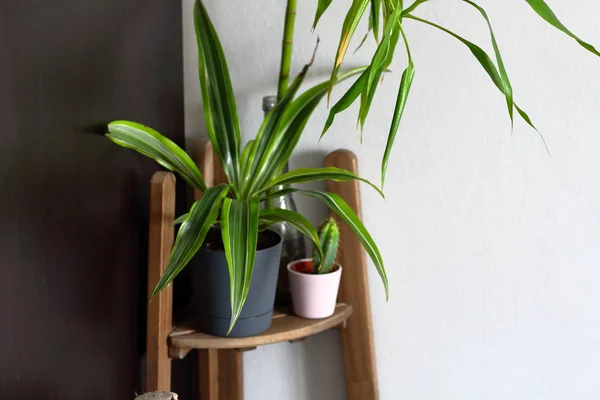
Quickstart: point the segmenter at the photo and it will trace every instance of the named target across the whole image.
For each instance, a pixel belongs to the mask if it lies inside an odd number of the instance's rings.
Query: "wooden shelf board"
[[[289,341],[297,341],[304,338],[344,324],[352,313],[352,306],[342,303],[338,303],[333,315],[325,319],[311,320],[298,317],[290,313],[280,312],[274,312],[273,323],[270,329],[263,333],[255,336],[243,338],[227,338],[217,337],[198,332],[183,326],[175,327],[170,336],[171,354],[186,354],[191,349],[249,349],[270,344]]]

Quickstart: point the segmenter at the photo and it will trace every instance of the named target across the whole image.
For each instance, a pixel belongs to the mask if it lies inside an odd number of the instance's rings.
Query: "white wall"
[[[384,203],[373,191],[363,187],[364,220],[380,247],[388,269],[392,294],[388,304],[374,270],[370,275],[380,393],[383,400],[407,399],[466,400],[600,399],[600,61],[540,20],[523,0],[479,1],[491,14],[519,104],[527,109],[547,139],[552,155],[547,154],[537,135],[522,122],[517,122],[512,137],[503,99],[467,50],[446,35],[410,21],[406,22],[418,73],[390,165]],[[275,91],[284,0],[205,0],[228,55],[245,140],[252,137],[261,120],[261,96]],[[248,399],[333,400],[345,398],[339,340],[333,331],[299,344],[268,347],[245,355],[245,391]],[[314,116],[299,145],[291,166],[319,165],[321,154],[340,147],[350,148],[360,157],[363,176],[377,181],[392,105],[404,60],[399,50],[393,73],[385,79],[367,123],[362,147],[355,129],[356,107],[340,118],[319,146],[316,141],[327,115],[324,104]],[[424,7],[419,14],[444,24],[490,48],[486,26],[477,13],[459,1],[443,0]],[[202,127],[191,11],[193,0],[184,0],[186,120],[188,138],[201,134]],[[564,22],[583,37],[600,46],[600,3],[594,0],[547,0]],[[312,81],[330,69],[347,0],[335,1],[316,33],[322,38]],[[308,59],[316,39],[309,31],[317,1],[300,1],[294,66],[295,72]],[[301,202],[302,209],[318,220],[326,212],[312,203]],[[370,52],[366,49],[349,58],[349,63],[367,63]]]

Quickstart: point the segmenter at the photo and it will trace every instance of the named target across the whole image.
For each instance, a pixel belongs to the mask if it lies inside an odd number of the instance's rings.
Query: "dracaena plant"
[[[252,275],[260,230],[276,222],[285,222],[293,226],[313,242],[317,253],[324,259],[317,231],[307,218],[296,212],[275,208],[260,209],[261,202],[293,192],[322,200],[334,212],[355,232],[372,260],[381,277],[387,295],[388,283],[381,255],[373,239],[355,213],[341,197],[333,193],[292,188],[288,185],[324,180],[342,181],[362,180],[381,193],[376,186],[346,170],[331,167],[321,168],[303,168],[281,173],[294,149],[310,116],[329,89],[329,80],[297,94],[311,64],[307,64],[289,86],[276,106],[268,113],[255,137],[242,150],[239,120],[225,55],[214,27],[202,3],[197,0],[194,14],[199,56],[199,73],[206,126],[209,138],[227,176],[227,183],[208,188],[201,173],[189,156],[177,145],[151,128],[131,121],[115,121],[109,124],[107,137],[117,144],[134,150],[155,160],[164,167],[179,174],[192,187],[203,192],[202,198],[194,203],[188,213],[175,221],[181,224],[165,270],[154,290],[154,295],[167,286],[182,270],[199,250],[212,226],[219,223],[229,270],[231,309],[230,332],[239,316],[247,296]],[[364,72],[364,67],[341,74],[337,80],[343,80]]]

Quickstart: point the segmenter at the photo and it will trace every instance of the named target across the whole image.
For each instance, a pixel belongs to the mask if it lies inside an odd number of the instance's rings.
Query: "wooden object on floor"
[[[357,237],[349,227],[334,215],[340,227],[341,240],[338,261],[344,267],[338,300],[350,304],[353,308],[353,317],[347,321],[347,325],[342,331],[342,340],[345,368],[347,394],[349,400],[374,400],[379,399],[372,325],[366,253]],[[327,191],[336,193],[343,198],[362,220],[362,214],[359,181],[339,182],[327,181]],[[352,152],[345,150],[337,150],[327,156],[324,163],[326,167],[337,167],[358,174],[358,162],[356,157]]]
[[[147,393],[143,395],[136,397],[136,399],[134,400],[178,400],[178,397],[176,393],[161,391],[163,392],[159,392]]]
[[[348,319],[352,313],[352,307],[346,304],[336,304],[336,309],[332,316],[324,319],[312,320],[301,318],[294,315],[281,313],[276,316],[270,329],[261,334],[243,338],[224,338],[212,336],[200,332],[190,333],[186,327],[177,327],[170,336],[171,347],[187,349],[233,349],[244,350],[281,342],[296,341],[338,326]],[[179,333],[180,328],[183,334]]]
[[[218,400],[222,399],[243,400],[243,371],[242,354],[233,350],[216,350],[212,351],[201,349],[199,353],[199,371],[200,391],[202,400]],[[195,156],[197,164],[201,170],[206,184],[209,187],[228,182],[223,170],[219,158],[215,153],[209,140],[204,139],[199,141]],[[195,200],[199,199],[201,195],[200,191],[195,191]],[[185,355],[189,350],[182,350],[180,354]]]
[[[150,302],[151,296],[155,286],[163,272],[166,265],[173,242],[174,230],[172,223],[175,211],[175,178],[172,173],[164,172],[156,172],[151,181],[150,217],[148,263],[148,300],[146,358],[146,383],[145,390],[151,392],[169,390],[171,385],[171,362],[168,351],[168,337],[172,329],[172,284],[162,291]]]

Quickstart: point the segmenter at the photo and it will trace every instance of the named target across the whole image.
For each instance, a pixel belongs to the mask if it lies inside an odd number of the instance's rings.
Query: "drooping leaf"
[[[333,0],[318,0],[318,3],[315,18],[314,20],[312,29],[314,30],[318,24],[319,21],[321,17],[330,5],[332,1]]]
[[[330,84],[329,79],[316,85],[306,90],[295,99],[291,103],[285,110],[282,120],[281,126],[288,126],[293,117],[294,117],[313,100],[318,99],[322,99],[326,94]],[[340,74],[336,82],[338,84],[359,74],[365,71],[368,68],[363,66],[351,69]]]
[[[210,228],[217,220],[222,203],[229,190],[229,185],[220,185],[206,190],[202,196],[202,198],[194,203],[182,224],[178,232],[176,240],[171,252],[165,271],[161,277],[154,290],[152,296],[154,296],[167,286],[185,267],[200,248]]]
[[[108,132],[106,136],[115,143],[126,148],[132,149],[156,161],[161,165],[171,171],[176,172],[193,187],[204,192],[206,186],[202,176],[199,170],[188,154],[173,142],[156,131],[143,125],[129,121],[115,121],[108,124]]]
[[[504,88],[503,92],[505,96],[509,114],[511,121],[511,126],[514,122],[514,110],[513,89],[508,76],[498,45],[490,20],[485,10],[471,0],[462,0],[479,11],[485,20],[488,26],[494,51],[499,72],[499,74],[503,82]]]
[[[372,30],[374,37],[377,42],[379,41],[380,19],[382,0],[371,0],[371,7],[369,23],[369,29]]]
[[[365,250],[373,262],[381,278],[386,294],[386,299],[389,298],[389,288],[387,276],[379,249],[360,219],[348,204],[337,194],[312,190],[304,190],[293,188],[285,188],[269,195],[269,197],[275,198],[283,196],[287,194],[296,192],[307,196],[319,199],[322,201],[350,227],[359,239]]]
[[[261,224],[271,225],[278,222],[285,222],[291,225],[313,242],[314,247],[318,253],[322,256],[322,252],[319,237],[317,231],[307,218],[297,212],[276,208],[268,208],[270,209],[261,210],[260,215],[260,220]]]
[[[381,170],[381,186],[383,189],[384,186],[388,163],[391,152],[405,107],[412,84],[414,76],[415,70],[412,60],[411,60],[408,66],[403,73],[397,98],[392,121],[382,161]]]
[[[395,49],[399,39],[400,31],[398,28],[400,21],[402,9],[398,8],[388,17],[382,39],[371,61],[370,68],[368,72],[368,78],[361,94],[361,102],[359,112],[359,120],[362,132],[378,84],[385,69],[387,69],[392,62]]]
[[[320,136],[322,138],[326,133],[333,123],[336,115],[342,112],[352,105],[355,100],[360,96],[366,84],[368,77],[367,70],[370,70],[370,66],[365,70],[361,75],[346,92],[331,108],[329,114],[322,132]]]
[[[590,44],[580,39],[561,22],[556,15],[544,0],[526,0],[526,1],[538,15],[551,25],[558,29],[569,36],[574,39],[584,48],[597,56],[600,56],[600,52],[596,48]]]
[[[258,235],[259,207],[258,197],[254,197],[247,200],[238,200],[225,198],[223,202],[221,227],[224,246],[229,269],[230,283],[231,318],[228,334],[231,332],[241,313],[248,294],[255,260]]]
[[[352,172],[342,169],[334,167],[324,167],[322,168],[302,168],[290,171],[271,180],[268,185],[270,187],[276,187],[282,185],[300,184],[309,182],[330,180],[338,182],[342,182],[354,180],[359,180],[368,184],[380,194],[385,199],[384,193],[379,188],[369,181],[360,177]]]
[[[504,80],[490,57],[485,51],[475,44],[465,39],[453,32],[439,25],[424,19],[410,15],[406,15],[405,18],[413,19],[434,27],[452,36],[468,47],[471,52],[475,57],[496,86],[504,95],[508,100],[508,96],[512,97],[512,88],[509,93],[510,85],[505,85]]]
[[[239,159],[241,142],[239,122],[233,90],[225,55],[216,31],[201,0],[196,0],[194,11],[194,16],[199,58],[199,74],[204,110],[204,116],[209,138],[216,153],[222,162],[224,171],[230,181],[236,188],[240,183],[239,175],[240,171]]]
[[[331,76],[329,92],[330,93],[336,81],[339,70],[349,46],[352,37],[366,9],[370,2],[370,0],[354,0],[346,16],[342,27],[342,31],[337,51],[333,70]]]

